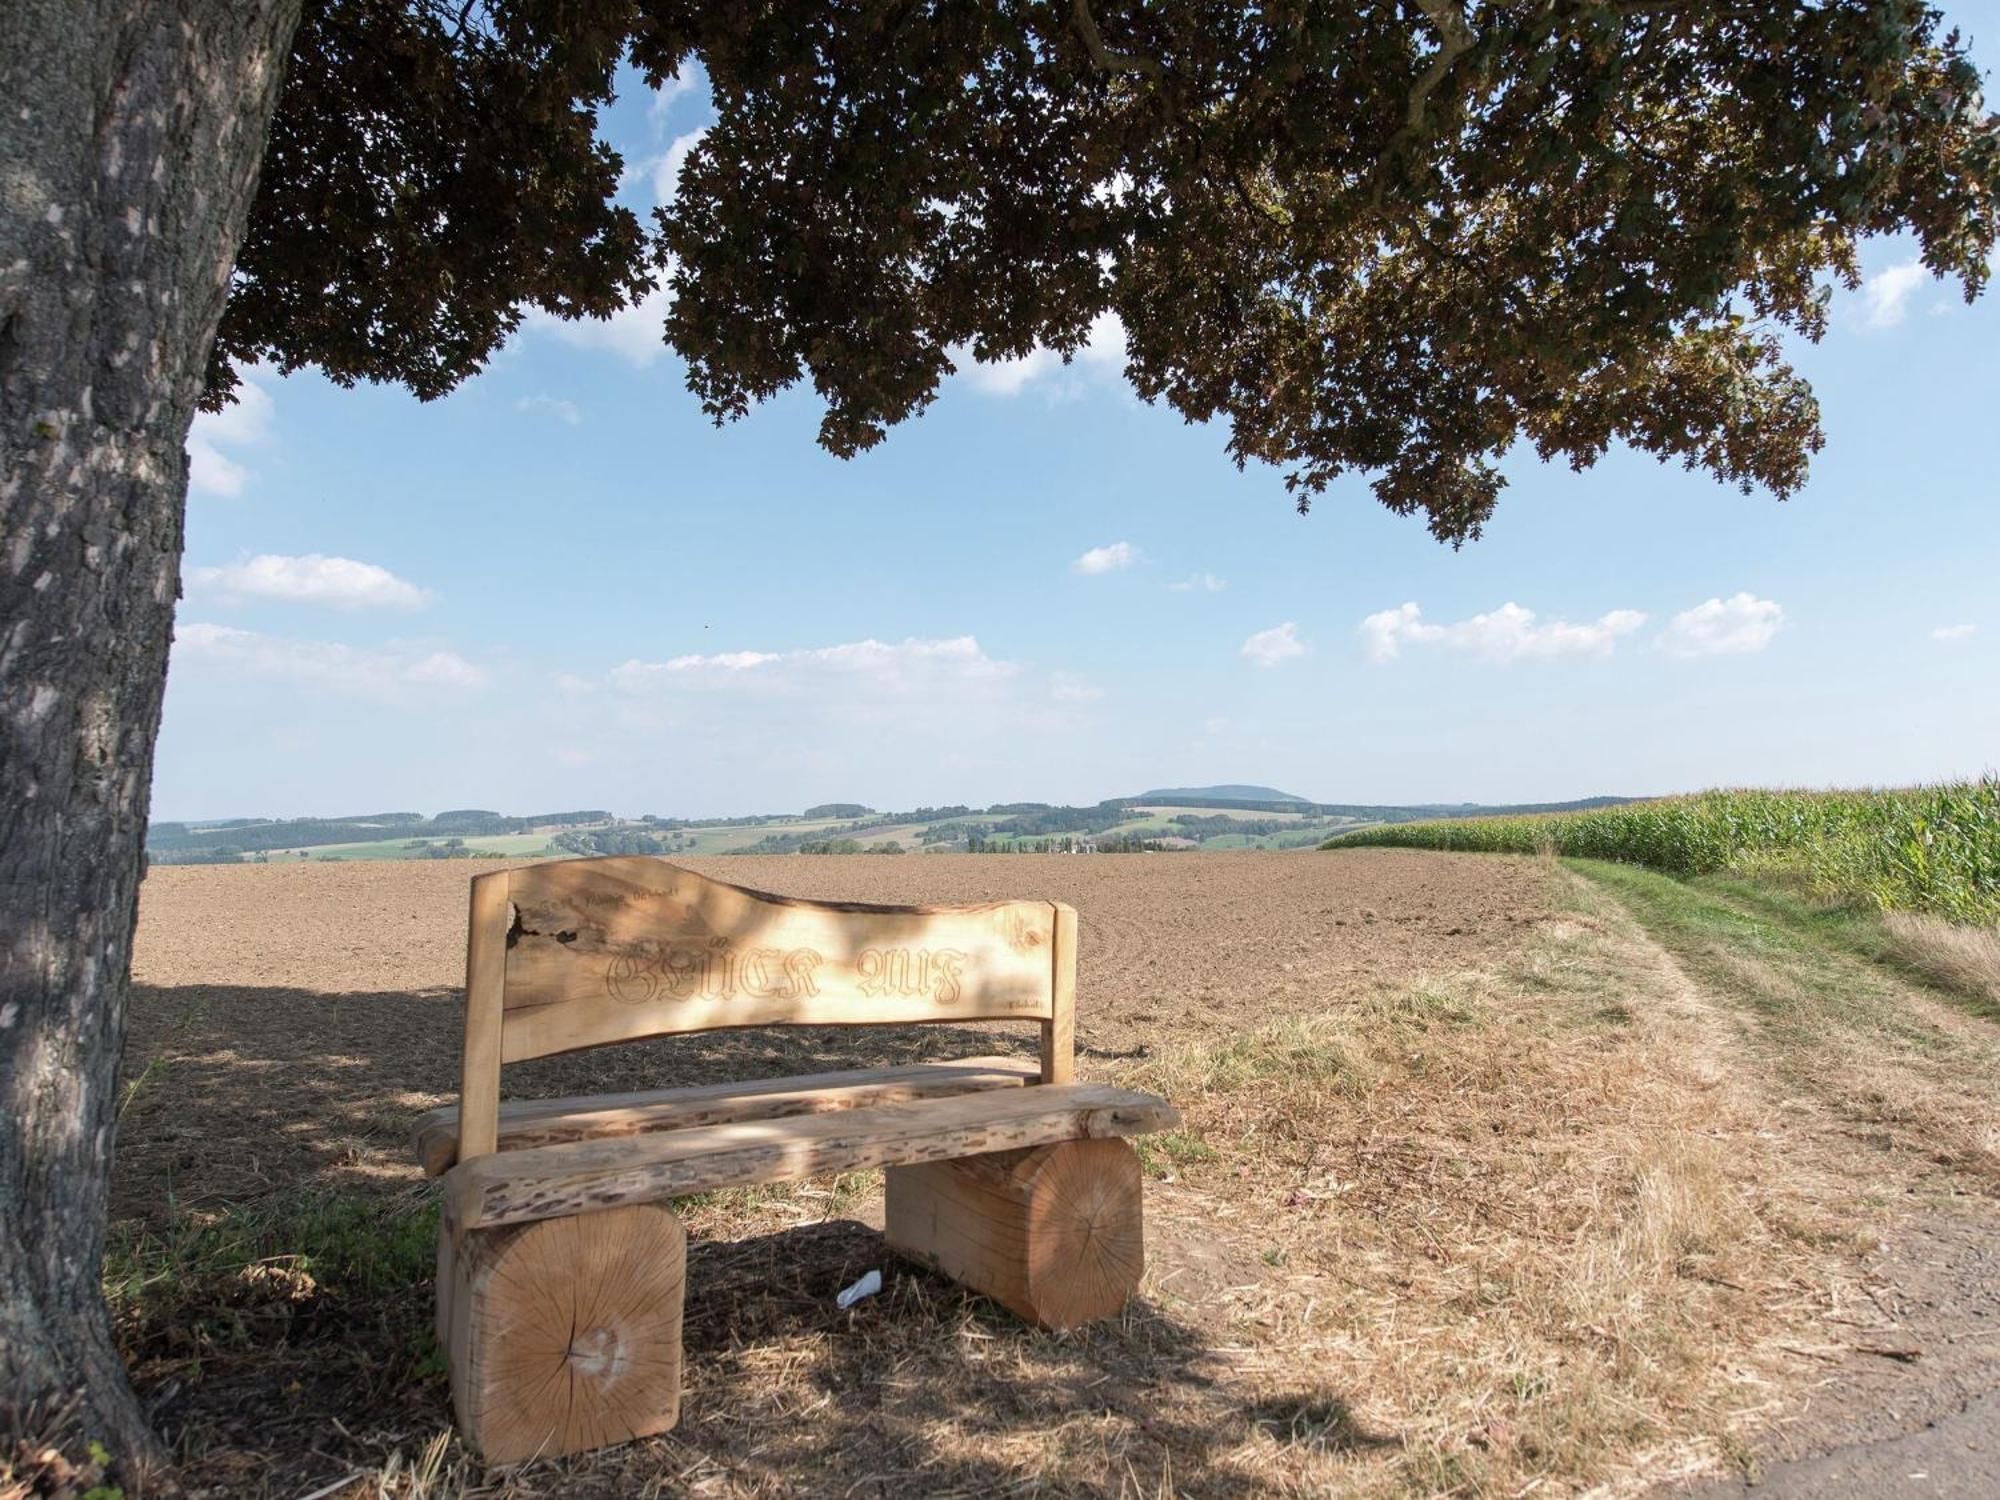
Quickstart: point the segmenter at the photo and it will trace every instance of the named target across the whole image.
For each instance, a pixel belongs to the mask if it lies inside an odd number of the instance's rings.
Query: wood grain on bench
[[[705,1125],[805,1115],[1026,1085],[1040,1077],[1035,1063],[1002,1057],[983,1058],[638,1092],[509,1102],[499,1108],[498,1149],[517,1150],[599,1138],[616,1138]],[[458,1159],[459,1108],[448,1105],[421,1116],[414,1131],[415,1150],[426,1176],[438,1176]]]
[[[1060,902],[1013,900],[950,908],[802,901],[731,885],[647,856],[554,862],[482,875],[472,880],[460,1104],[420,1121],[416,1147],[428,1174],[442,1173],[439,1343],[449,1351],[453,1404],[466,1445],[494,1461],[568,1453],[668,1429],[678,1420],[685,1237],[671,1200],[704,1191],[882,1167],[890,1243],[1047,1328],[1113,1315],[1137,1287],[1143,1264],[1143,1175],[1128,1137],[1176,1126],[1178,1112],[1153,1095],[1073,1081],[1077,914]],[[990,1058],[676,1089],[499,1104],[506,1062],[674,1033],[771,1025],[868,1025],[969,1020],[1031,1020],[1041,1032],[1037,1062]]]
[[[588,1140],[485,1155],[461,1163],[444,1176],[447,1218],[461,1232],[665,1199],[724,1187],[790,1180],[848,1170],[940,1160],[1075,1140],[1139,1135],[1176,1126],[1179,1113],[1156,1096],[1101,1085],[1072,1084],[996,1090],[790,1118],[714,1124],[613,1140]]]
[[[897,1024],[993,1019],[1051,1020],[1054,1014],[1056,905],[1018,900],[944,909],[805,901],[734,886],[646,856],[553,862],[482,877],[505,885],[510,910],[498,972],[502,1062],[659,1035],[764,1025]]]

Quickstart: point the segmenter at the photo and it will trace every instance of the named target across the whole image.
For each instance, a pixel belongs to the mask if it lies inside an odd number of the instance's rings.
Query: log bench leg
[[[1117,1314],[1137,1285],[1143,1268],[1142,1179],[1136,1151],[1123,1139],[1093,1139],[962,1158],[941,1162],[886,1168],[886,1235],[891,1248],[988,1296],[1040,1327],[1068,1328]]]
[[[456,1232],[447,1222],[440,1230],[438,1333],[449,1358],[452,1399],[462,1436],[469,1447],[494,1464],[581,1452],[672,1429],[679,1413],[686,1244],[684,1228],[668,1207],[648,1204],[626,1206],[492,1230]]]

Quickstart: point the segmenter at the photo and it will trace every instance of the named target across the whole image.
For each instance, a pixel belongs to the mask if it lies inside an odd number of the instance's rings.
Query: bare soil
[[[155,869],[144,885],[126,1074],[140,1082],[120,1142],[115,1219],[316,1183],[409,1182],[408,1128],[415,1114],[456,1096],[468,878],[496,862],[362,862]],[[1080,915],[1078,1050],[1080,1072],[1147,1056],[1164,1038],[1220,1037],[1271,1018],[1403,987],[1415,976],[1474,967],[1519,940],[1544,914],[1545,878],[1528,865],[1371,850],[1336,862],[1259,856],[1015,856],[737,857],[685,863],[718,879],[799,896],[894,902],[967,902],[1019,896],[1071,902]],[[1032,1028],[950,1027],[721,1033],[537,1061],[508,1070],[509,1097],[548,1096],[764,1077],[928,1056],[1034,1049]]]
[[[145,884],[116,1195],[122,1229],[172,1247],[119,1299],[128,1358],[194,1492],[218,1496],[378,1495],[1227,1495],[1633,1493],[1815,1449],[1813,1412],[1890,1399],[1846,1377],[1893,1366],[1894,1401],[1914,1413],[1986,1378],[1981,1361],[1866,1354],[1864,1344],[1931,1337],[1909,1297],[1972,1305],[1992,1183],[1954,1160],[1980,1099],[1928,1083],[1985,1040],[1938,1029],[1913,1067],[1871,1051],[1868,1075],[1900,1112],[1873,1122],[1782,1082],[1752,1022],[1716,1000],[1601,892],[1549,862],[1372,849],[1332,855],[853,857],[691,861],[715,877],[800,895],[931,902],[1023,896],[1069,900],[1080,913],[1079,1074],[1163,1090],[1184,1110],[1185,1131],[1147,1143],[1148,1276],[1122,1319],[1071,1335],[1042,1335],[937,1277],[884,1259],[873,1173],[684,1202],[690,1238],[686,1400],[676,1433],[575,1461],[487,1471],[456,1445],[429,1327],[424,1248],[325,1257],[215,1250],[200,1234],[263,1213],[280,1237],[303,1201],[374,1204],[423,1230],[428,1195],[406,1153],[410,1119],[455,1089],[467,876],[488,866],[455,862],[158,869]],[[719,1032],[511,1067],[513,1096],[630,1089],[1033,1046],[1021,1027]],[[885,1271],[884,1293],[842,1313],[833,1294],[872,1266]],[[1966,1254],[1927,1255],[1922,1233]]]

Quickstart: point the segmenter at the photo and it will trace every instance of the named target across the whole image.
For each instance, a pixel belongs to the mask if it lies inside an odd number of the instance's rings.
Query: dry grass
[[[1921,974],[1954,991],[1986,1000],[1990,1004],[2000,1007],[2000,929],[1951,924],[1929,916],[1907,913],[1888,913],[1883,922],[1893,939],[1896,956]]]
[[[1353,1431],[1396,1435],[1384,1445],[1301,1444],[1260,1433],[1236,1457],[1275,1488],[1344,1493],[1512,1493],[1540,1481],[1566,1487],[1617,1480],[1642,1454],[1653,1472],[1715,1464],[1737,1449],[1739,1429],[1769,1395],[1760,1348],[1799,1315],[1796,1285],[1828,1282],[1845,1250],[1819,1179],[1782,1160],[1755,1093],[1722,1082],[1699,1030],[1714,1018],[1676,1014],[1666,1000],[1674,981],[1605,919],[1586,913],[1554,925],[1502,972],[1451,975],[1351,1008],[1279,1021],[1247,1035],[1173,1048],[1132,1075],[1183,1100],[1188,1132],[1211,1149],[1216,1165],[1190,1169],[1195,1184],[1232,1170],[1235,1217],[1259,1225],[1267,1259],[1291,1273],[1275,1304],[1290,1370],[1341,1392]]]
[[[103,1447],[82,1435],[73,1419],[73,1406],[62,1410],[32,1410],[23,1418],[11,1413],[9,1438],[0,1438],[0,1500],[34,1500],[38,1497],[58,1496],[65,1500],[122,1500],[122,1496],[105,1485],[112,1457]]]
[[[1963,1175],[1963,1185],[1988,1195],[2000,1193],[2000,1034],[1989,1021],[1967,1013],[1965,984],[1937,982],[1935,990],[1911,981],[1918,967],[1873,914],[1858,919],[1841,909],[1804,907],[1779,892],[1722,883],[1679,882],[1627,866],[1587,865],[1592,881],[1615,894],[1692,980],[1739,1018],[1752,1053],[1774,1078],[1844,1124],[1851,1138],[1878,1150],[1902,1152]],[[1929,923],[1921,929],[1937,953],[1977,953],[1978,933]]]
[[[1976,1095],[1945,1076],[1969,1054],[1867,1008],[1812,1031],[1796,975],[1729,1010],[1599,891],[1556,864],[1439,862],[1432,904],[1339,888],[1340,871],[1399,871],[1424,857],[1361,855],[1299,865],[1290,912],[1202,905],[1199,888],[1118,908],[1103,873],[1101,934],[1083,1065],[1090,1077],[1162,1089],[1184,1110],[1184,1129],[1146,1142],[1148,1270],[1140,1295],[1117,1321],[1064,1336],[1037,1332],[944,1280],[883,1259],[876,1175],[711,1195],[679,1205],[690,1231],[686,1402],[675,1434],[576,1460],[487,1472],[452,1440],[428,1319],[430,1201],[390,1169],[327,1168],[318,1199],[199,1205],[128,1245],[117,1294],[126,1349],[199,1488],[217,1497],[301,1495],[353,1473],[330,1497],[718,1495],[1507,1495],[1623,1489],[1741,1461],[1746,1438],[1825,1364],[1785,1350],[1828,1347],[1823,1318],[1848,1302],[1858,1257],[1907,1183],[1904,1152],[1856,1153],[1851,1124],[1876,1105],[1796,1097],[1785,1072],[1857,1068],[1908,1117],[1887,1144],[1927,1151],[1976,1120]],[[148,1083],[130,1116],[183,1177],[185,1094],[172,1071]],[[350,1108],[356,1121],[429,1101],[388,1076],[364,1078]],[[875,1265],[886,1271],[883,1294],[843,1313],[832,1294]],[[1467,872],[1491,869],[1497,916],[1474,900]],[[198,1030],[173,1065],[199,1078]]]

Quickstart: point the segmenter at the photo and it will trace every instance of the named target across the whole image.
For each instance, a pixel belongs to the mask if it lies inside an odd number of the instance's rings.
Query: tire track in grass
[[[1770,1081],[1821,1106],[1832,1131],[1811,1126],[1812,1111],[1792,1112],[1803,1153],[1832,1149],[1858,1182],[1873,1178],[1884,1221],[1882,1243],[1860,1267],[1866,1297],[1829,1312],[1817,1357],[1828,1362],[1826,1378],[1745,1450],[1738,1477],[1661,1489],[1682,1500],[1721,1500],[1753,1494],[1831,1500],[1871,1500],[1895,1480],[1937,1495],[1987,1493],[2000,1436],[2000,1301],[1996,1283],[2000,1182],[2000,1029],[1866,948],[1865,928],[1742,882],[1687,881],[1631,866],[1572,860],[1564,863],[1621,906],[1708,1000],[1745,1018],[1752,1055],[1770,1069]],[[1858,1153],[1843,1134],[1876,1149]]]
[[[1925,1069],[1940,1062],[1967,1074],[2000,1064],[2000,1028],[1966,1013],[1963,1004],[1794,920],[1787,909],[1705,882],[1683,880],[1631,865],[1572,859],[1564,862],[1618,902],[1687,973],[1720,1000],[1753,1019],[1766,1046],[1768,1059],[1791,1080],[1824,1086],[1827,1060],[1856,1056]],[[2000,1089],[1988,1087],[1988,1099],[2000,1105]]]

